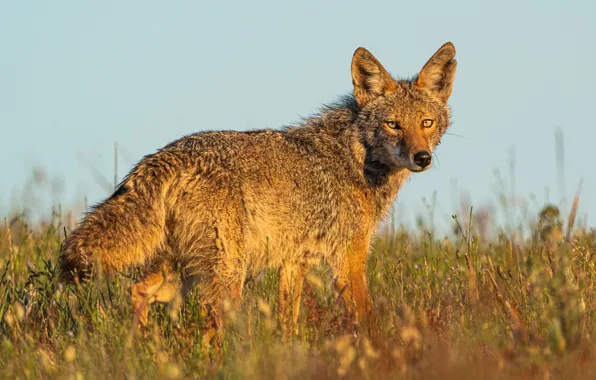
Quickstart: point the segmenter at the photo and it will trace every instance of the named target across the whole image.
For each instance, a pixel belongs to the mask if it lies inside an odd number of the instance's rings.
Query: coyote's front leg
[[[351,246],[347,247],[343,257],[339,259],[339,264],[335,270],[336,277],[334,283],[336,290],[340,292],[347,312],[353,319],[355,326],[368,322],[372,309],[372,305],[369,294],[367,284],[365,273],[369,244],[369,239],[361,239],[353,242]]]
[[[288,342],[292,334],[298,334],[298,323],[302,288],[304,277],[308,271],[308,266],[305,262],[300,264],[283,264],[280,268],[278,312],[280,326],[282,330],[284,342]]]

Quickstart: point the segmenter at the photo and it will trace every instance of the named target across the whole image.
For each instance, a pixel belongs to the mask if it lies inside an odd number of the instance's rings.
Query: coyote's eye
[[[385,121],[386,126],[392,129],[401,129],[400,124],[395,121]]]
[[[428,128],[432,127],[434,123],[434,121],[430,119],[424,119],[422,125],[423,123],[423,127]]]

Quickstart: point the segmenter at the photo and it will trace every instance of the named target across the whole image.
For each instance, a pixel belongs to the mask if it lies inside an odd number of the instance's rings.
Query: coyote
[[[421,172],[431,167],[433,152],[450,123],[450,110],[447,104],[456,71],[455,48],[449,41],[433,55],[414,79],[394,80],[377,59],[365,48],[358,48],[353,55],[351,66],[353,93],[322,109],[318,115],[280,130],[228,131],[210,131],[188,135],[143,158],[126,176],[112,195],[92,209],[62,245],[60,256],[61,279],[69,282],[86,278],[95,263],[106,272],[117,272],[129,267],[143,265],[147,274],[142,281],[131,286],[131,299],[139,321],[146,324],[149,305],[154,302],[170,302],[198,286],[203,303],[217,316],[224,298],[236,301],[241,297],[245,275],[269,268],[280,270],[278,316],[283,330],[296,332],[303,279],[310,267],[325,260],[333,270],[333,285],[340,293],[355,323],[366,319],[371,307],[365,275],[365,267],[372,237],[411,172]],[[213,329],[220,327],[221,319],[213,322]]]

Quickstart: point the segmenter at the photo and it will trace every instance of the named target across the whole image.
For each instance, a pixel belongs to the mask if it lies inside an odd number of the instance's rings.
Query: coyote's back
[[[204,302],[216,307],[222,297],[240,297],[246,271],[272,267],[280,268],[280,318],[296,318],[302,281],[310,265],[324,259],[334,271],[336,286],[348,289],[342,293],[347,304],[354,303],[359,316],[366,316],[369,306],[364,269],[371,237],[393,202],[401,185],[411,174],[431,167],[432,153],[451,121],[447,101],[450,95],[456,66],[454,46],[448,42],[432,56],[415,79],[395,81],[371,53],[362,48],[357,49],[351,62],[354,93],[298,125],[278,130],[207,132],[187,136],[142,159],[111,196],[92,210],[63,244],[61,255],[62,276],[66,281],[85,274],[97,263],[106,271],[119,271],[134,265],[144,265],[148,273],[146,279],[133,287],[133,302],[142,319],[146,318],[146,304],[155,301],[165,302],[198,283]],[[298,293],[289,306],[290,294]]]
[[[305,137],[291,131],[267,131],[243,132],[210,132],[188,136],[143,159],[123,181],[112,196],[92,210],[64,244],[61,264],[66,280],[75,269],[83,274],[96,261],[106,271],[120,271],[132,265],[165,263],[174,267],[179,266],[185,275],[203,274],[222,260],[230,260],[231,266],[254,270],[281,265],[282,261],[299,261],[327,256],[357,225],[349,213],[355,211],[355,204],[346,201],[341,208],[342,198],[350,198],[349,189],[363,180],[353,168],[337,160],[345,152],[345,147],[328,145],[322,136],[320,142],[310,137],[306,145]]]

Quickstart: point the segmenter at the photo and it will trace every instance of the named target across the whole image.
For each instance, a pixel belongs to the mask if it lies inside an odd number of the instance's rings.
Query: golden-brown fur
[[[430,155],[450,123],[449,109],[446,103],[451,91],[456,66],[454,46],[448,43],[440,48],[414,80],[394,80],[370,52],[362,48],[356,50],[352,63],[353,95],[297,125],[280,130],[205,132],[183,137],[141,160],[122,182],[114,194],[91,211],[64,243],[61,254],[62,279],[69,280],[87,274],[94,263],[99,263],[104,270],[120,271],[134,264],[156,269],[132,289],[132,300],[142,322],[146,320],[148,305],[153,302],[169,302],[194,286],[199,286],[203,300],[216,311],[223,297],[240,298],[246,272],[272,267],[281,269],[279,315],[284,325],[296,325],[302,281],[310,266],[326,259],[334,272],[336,289],[344,289],[343,297],[359,319],[366,318],[370,304],[364,272],[371,239],[380,221],[385,217],[401,186],[413,173],[430,167]]]

